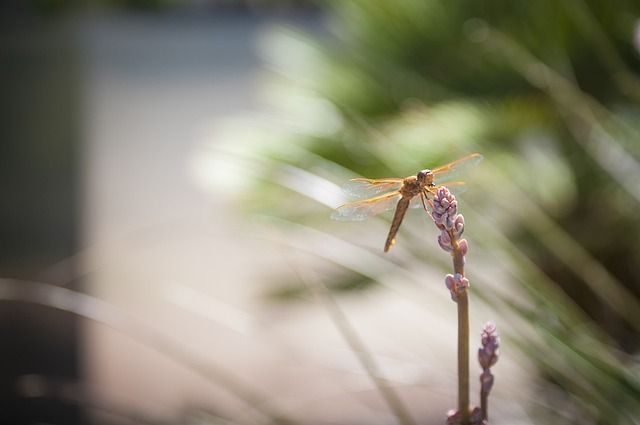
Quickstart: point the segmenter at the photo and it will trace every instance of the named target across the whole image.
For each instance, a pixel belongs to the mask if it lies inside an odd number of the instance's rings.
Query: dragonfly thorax
[[[425,184],[428,185],[426,182],[428,178],[425,176],[421,176],[419,172],[418,175],[408,177],[403,180],[403,184],[399,190],[400,194],[404,197],[411,198],[420,194],[425,190]],[[433,177],[430,178],[433,180]]]
[[[419,184],[423,186],[427,186],[431,187],[434,186],[434,175],[432,171],[428,169],[424,169],[426,170],[422,170],[417,173],[416,178]]]

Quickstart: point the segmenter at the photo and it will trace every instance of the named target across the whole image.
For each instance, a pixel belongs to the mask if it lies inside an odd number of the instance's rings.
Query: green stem
[[[458,407],[460,414],[460,425],[469,425],[469,406],[470,402],[469,377],[469,312],[468,291],[465,289],[457,293],[458,321]],[[455,273],[464,276],[464,256],[458,244],[451,231],[450,235],[454,249],[452,254]]]
[[[461,425],[467,425],[469,422],[469,321],[468,298],[468,292],[466,289],[458,293],[457,301],[458,309],[458,374],[459,396],[459,408],[461,420]]]

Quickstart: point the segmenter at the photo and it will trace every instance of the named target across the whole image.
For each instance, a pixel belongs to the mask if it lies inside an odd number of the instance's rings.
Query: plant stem
[[[481,391],[481,407],[483,418],[484,419],[488,420],[488,392],[484,391]]]
[[[469,421],[469,320],[468,297],[468,292],[466,289],[459,292],[457,297],[458,315],[458,375],[459,397],[459,409],[461,421],[461,425],[468,425]]]
[[[461,425],[469,425],[469,407],[470,401],[469,378],[469,313],[468,290],[464,289],[457,293],[458,321],[458,407],[460,414],[460,421]],[[454,249],[452,253],[454,269],[455,273],[462,275],[464,278],[464,256],[462,251],[459,247],[458,242],[450,231],[450,235]]]

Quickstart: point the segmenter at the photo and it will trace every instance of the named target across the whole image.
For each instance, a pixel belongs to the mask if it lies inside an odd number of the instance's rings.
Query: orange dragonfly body
[[[405,178],[392,178],[376,179],[356,178],[348,180],[343,186],[344,192],[355,197],[370,198],[346,204],[333,211],[331,218],[342,221],[361,221],[394,208],[395,212],[383,252],[387,251],[394,245],[396,235],[408,208],[422,206],[428,213],[427,204],[432,205],[433,195],[439,187],[446,186],[454,193],[462,193],[465,188],[464,182],[454,182],[443,184],[458,175],[470,169],[482,160],[483,156],[477,152],[445,165],[440,166],[431,170],[427,169],[419,171],[416,175]]]

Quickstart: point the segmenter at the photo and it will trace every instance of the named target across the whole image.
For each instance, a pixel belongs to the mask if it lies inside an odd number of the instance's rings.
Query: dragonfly
[[[348,180],[342,187],[343,191],[352,197],[367,198],[340,206],[331,213],[331,218],[340,221],[361,221],[395,208],[390,230],[384,248],[384,252],[388,252],[395,243],[397,233],[408,209],[422,206],[429,215],[428,205],[433,208],[432,200],[435,193],[439,187],[445,186],[455,194],[462,193],[465,189],[465,183],[460,181],[453,182],[449,181],[477,165],[484,157],[479,153],[473,153],[450,163],[431,169],[425,169],[420,171],[415,175],[404,178],[388,178],[378,179],[356,178]]]

